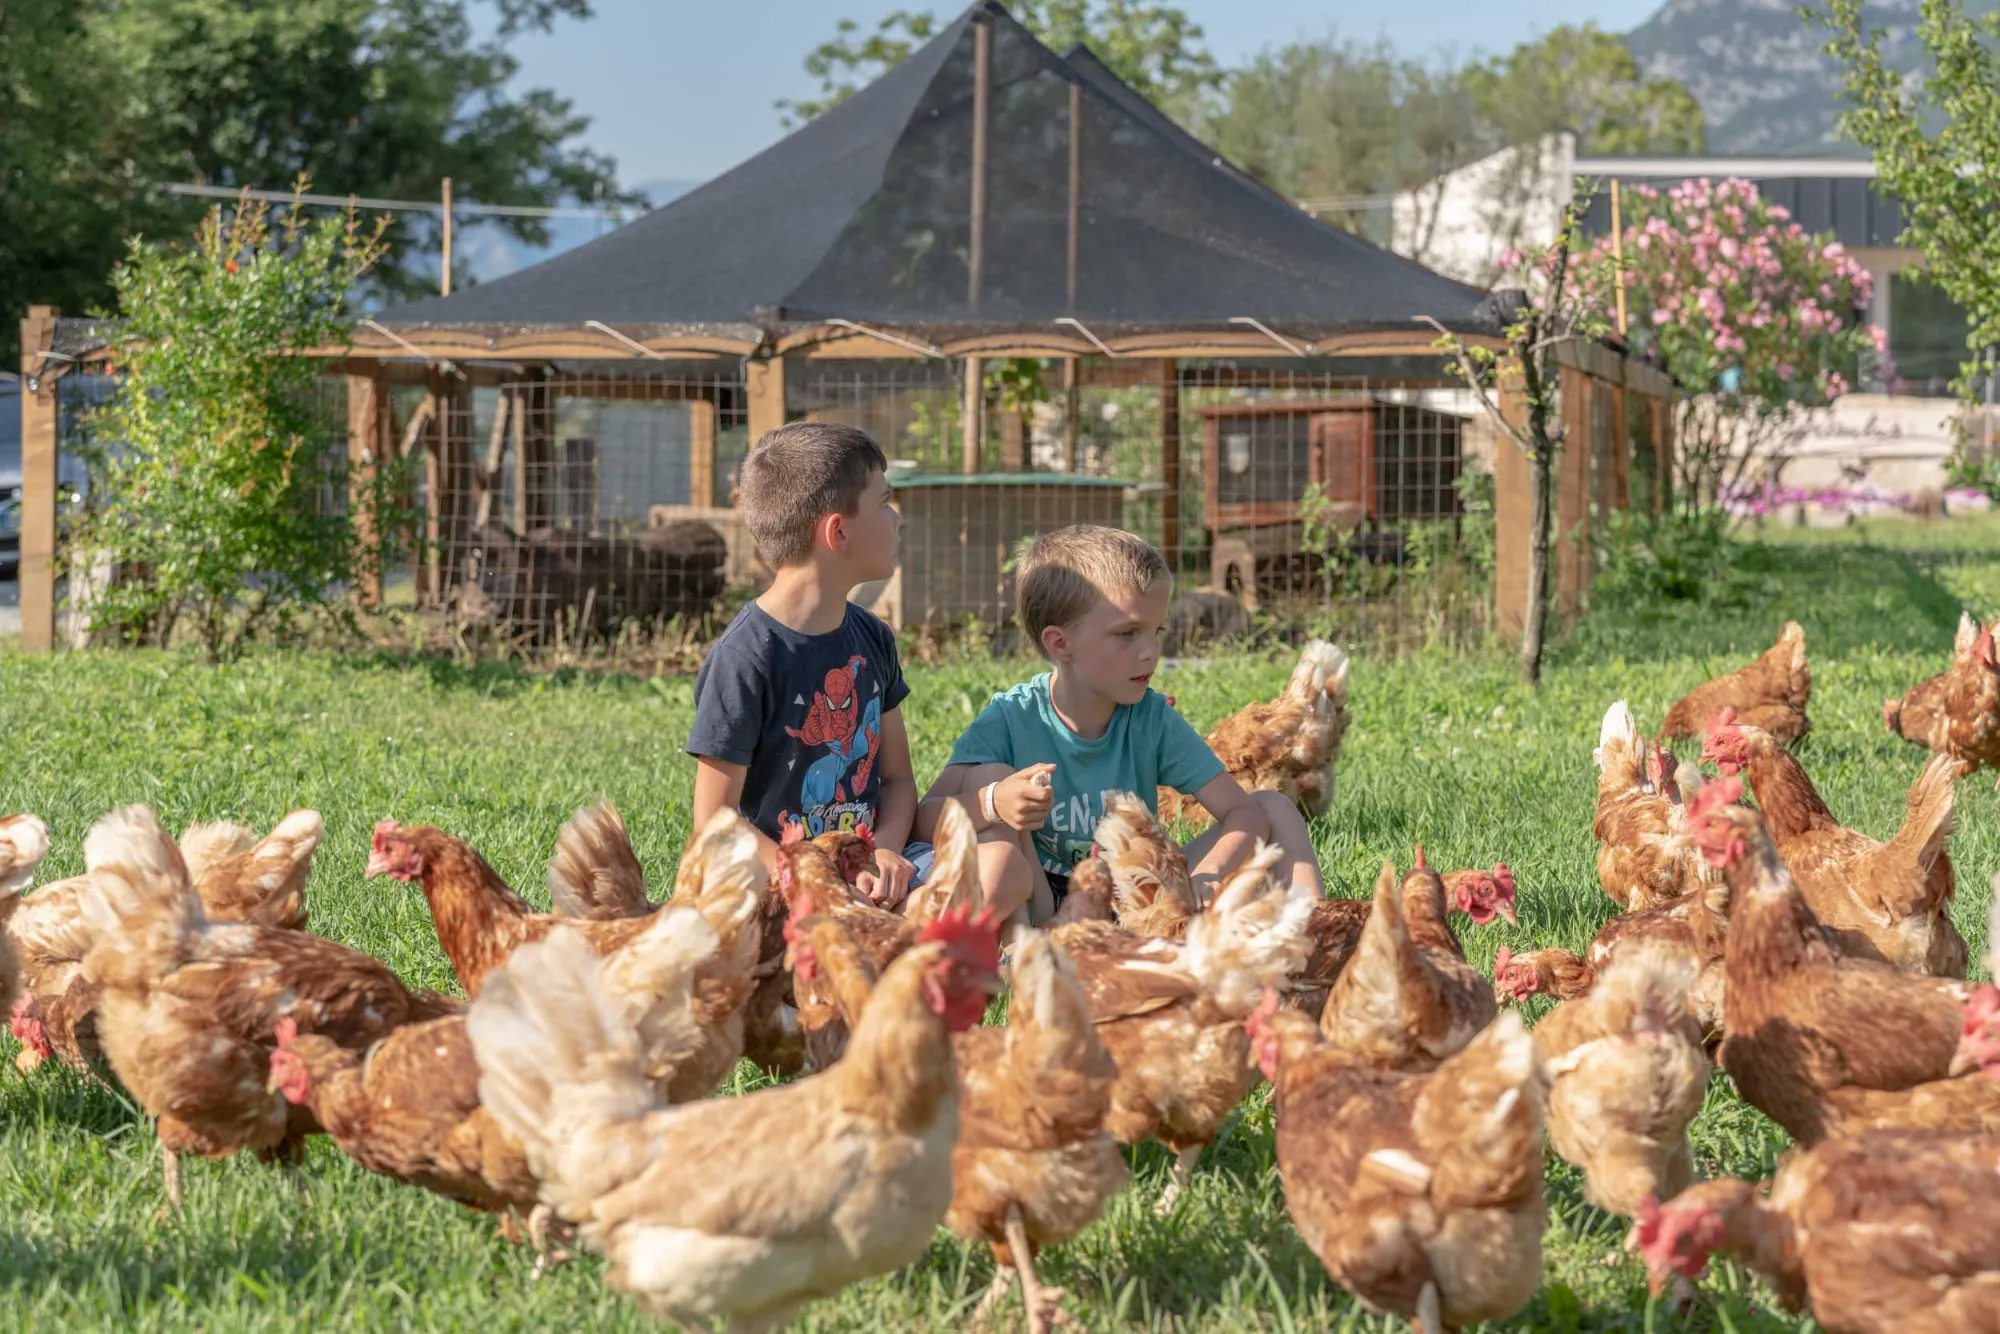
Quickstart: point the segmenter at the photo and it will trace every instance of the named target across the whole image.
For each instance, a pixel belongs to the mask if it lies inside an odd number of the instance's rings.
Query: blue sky
[[[554,33],[520,38],[512,46],[521,63],[520,84],[554,88],[594,119],[585,141],[616,158],[622,182],[707,179],[776,140],[784,132],[773,102],[814,91],[800,63],[844,14],[867,26],[896,8],[922,9],[921,0],[760,0],[756,3],[683,3],[679,0],[594,0],[597,16],[588,22],[561,24]],[[1329,29],[1366,41],[1384,37],[1406,53],[1435,56],[1501,51],[1560,24],[1593,21],[1610,31],[1629,31],[1661,6],[1660,0],[1239,0],[1182,0],[1225,66],[1268,46]],[[957,0],[935,7],[941,15],[958,12]]]

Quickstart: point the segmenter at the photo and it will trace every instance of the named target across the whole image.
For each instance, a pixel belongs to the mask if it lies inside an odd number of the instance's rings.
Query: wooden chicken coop
[[[1324,527],[1357,535],[1355,549],[1367,558],[1396,560],[1393,529],[1408,521],[1452,519],[1459,515],[1457,483],[1462,468],[1463,418],[1422,406],[1378,398],[1344,398],[1311,401],[1283,400],[1221,405],[1201,409],[1213,585],[1254,599],[1259,588],[1300,573],[1292,568],[1309,557],[1304,539],[1309,516]]]

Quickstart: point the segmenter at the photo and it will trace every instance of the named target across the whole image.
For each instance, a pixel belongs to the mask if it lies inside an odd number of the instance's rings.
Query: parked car
[[[18,579],[19,566],[22,477],[19,467],[0,468],[0,581]]]

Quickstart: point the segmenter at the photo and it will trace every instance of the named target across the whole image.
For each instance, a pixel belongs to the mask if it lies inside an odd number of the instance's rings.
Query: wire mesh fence
[[[902,564],[891,580],[856,595],[899,629],[957,632],[973,622],[1005,634],[1012,620],[1014,563],[1024,543],[1053,528],[1085,521],[1136,532],[1160,547],[1178,574],[1174,648],[1253,635],[1330,634],[1389,647],[1478,640],[1491,626],[1491,457],[1476,413],[1435,380],[1363,374],[1338,362],[1090,360],[799,361],[785,368],[786,418],[838,420],[864,428],[885,447],[904,519]],[[719,628],[716,612],[769,579],[734,502],[734,476],[751,442],[744,368],[731,360],[442,371],[390,387],[374,446],[406,487],[407,530],[381,536],[409,555],[380,590],[388,604],[414,607],[441,635],[485,637],[531,653],[670,630],[684,638]],[[349,443],[341,440],[320,499],[331,510],[347,504]],[[106,391],[79,378],[65,390],[64,437],[79,432],[68,404]],[[337,416],[345,382],[328,379],[329,410]],[[89,482],[76,470],[78,504]]]

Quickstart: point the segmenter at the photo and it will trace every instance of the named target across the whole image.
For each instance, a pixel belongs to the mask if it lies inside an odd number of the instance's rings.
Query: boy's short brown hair
[[[1101,525],[1076,524],[1041,535],[1027,549],[1017,564],[1017,614],[1022,625],[1039,651],[1047,653],[1040,640],[1046,627],[1069,627],[1111,594],[1145,593],[1161,578],[1171,577],[1166,560],[1155,547],[1133,534]]]
[[[828,514],[854,515],[872,474],[886,471],[886,458],[877,443],[862,429],[835,422],[800,420],[767,432],[743,460],[739,475],[739,504],[760,555],[775,568],[801,565],[810,557],[816,526]]]

